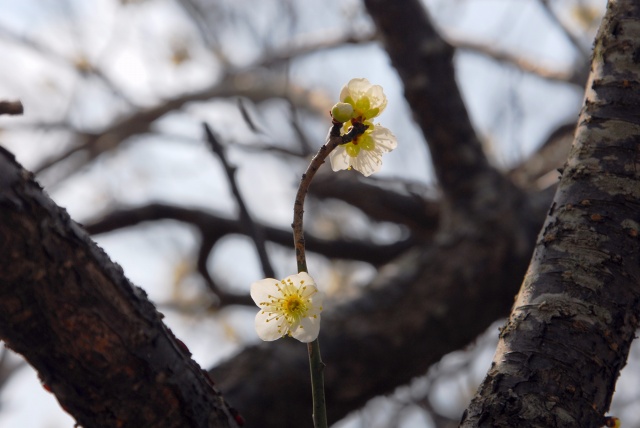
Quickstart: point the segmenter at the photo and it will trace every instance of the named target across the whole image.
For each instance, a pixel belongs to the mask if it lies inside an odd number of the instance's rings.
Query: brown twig
[[[447,34],[446,38],[449,43],[457,49],[473,52],[480,54],[502,63],[511,65],[524,72],[529,73],[550,81],[563,82],[569,83],[576,86],[583,87],[588,77],[589,70],[588,63],[585,61],[570,70],[556,70],[548,68],[538,62],[530,60],[520,54],[507,51],[496,47],[491,42],[480,42],[473,40],[468,40]]]
[[[303,228],[304,201],[312,180],[319,168],[325,161],[328,155],[339,145],[348,143],[367,129],[367,125],[360,123],[355,123],[350,132],[344,135],[340,136],[340,130],[342,123],[334,121],[327,142],[321,147],[316,155],[312,160],[302,177],[295,199],[294,206],[294,213],[292,226],[294,238],[294,244],[296,252],[296,259],[299,272],[307,272],[306,258],[305,253],[305,242]]]
[[[225,171],[230,186],[235,199],[238,205],[241,224],[247,230],[248,234],[252,239],[256,248],[264,274],[269,278],[273,278],[275,274],[272,266],[266,251],[264,232],[256,222],[254,222],[247,208],[235,178],[235,174],[236,168],[230,165],[226,158],[223,147],[217,139],[207,124],[203,123],[207,141],[215,154],[217,155],[221,162]]]
[[[14,101],[0,101],[0,115],[4,114],[9,115],[19,115],[23,114],[24,110],[22,103],[18,100]]]

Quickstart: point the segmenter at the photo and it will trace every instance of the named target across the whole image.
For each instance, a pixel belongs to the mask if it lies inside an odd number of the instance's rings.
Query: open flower
[[[289,335],[302,342],[308,343],[316,339],[319,333],[321,312],[324,294],[318,290],[313,279],[305,272],[289,276],[281,281],[269,278],[252,283],[250,292],[252,299],[261,309],[255,317],[255,326],[258,336],[265,341],[272,341],[284,336]]]
[[[340,95],[340,101],[351,105],[354,110],[352,117],[359,121],[368,120],[378,116],[385,108],[387,104],[387,100],[385,95],[381,86],[377,85],[373,85],[365,78],[353,78],[342,89]]]
[[[339,100],[354,107],[351,119],[345,122],[341,130],[342,135],[347,134],[355,122],[367,125],[366,131],[348,143],[339,146],[330,153],[331,167],[335,171],[354,168],[366,176],[370,175],[380,170],[382,163],[382,155],[396,148],[397,144],[396,138],[388,129],[373,123],[372,119],[378,116],[386,107],[387,101],[381,86],[372,84],[366,78],[355,78],[342,88]]]

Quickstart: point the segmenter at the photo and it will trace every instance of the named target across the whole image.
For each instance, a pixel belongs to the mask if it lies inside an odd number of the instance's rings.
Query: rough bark
[[[640,6],[635,0],[611,1],[596,40],[589,83],[573,146],[554,200],[541,233],[527,274],[507,325],[502,330],[499,344],[491,369],[463,418],[461,427],[599,427],[610,404],[616,380],[627,359],[630,346],[638,327],[640,308],[640,242],[638,236],[640,228]]]
[[[237,427],[233,414],[207,374],[191,359],[188,351],[161,322],[161,317],[142,290],[131,285],[122,272],[89,238],[87,234],[45,195],[42,190],[5,150],[0,149],[0,337],[8,347],[21,354],[37,370],[44,385],[82,427]]]

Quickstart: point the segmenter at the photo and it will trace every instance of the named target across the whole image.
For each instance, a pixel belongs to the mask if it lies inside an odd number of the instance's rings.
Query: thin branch
[[[174,220],[195,226],[204,234],[209,234],[213,237],[220,237],[232,234],[247,234],[238,221],[193,208],[187,208],[156,203],[134,208],[124,208],[105,215],[100,219],[87,222],[84,226],[87,231],[92,234],[99,234],[137,225],[143,222],[166,220]],[[308,250],[329,257],[338,259],[364,261],[375,266],[379,266],[398,256],[417,244],[417,240],[412,237],[390,244],[377,245],[369,241],[353,240],[329,240],[308,234],[305,238]],[[290,231],[269,226],[261,225],[265,233],[266,239],[279,245],[293,249]]]
[[[315,146],[309,139],[305,133],[299,119],[296,106],[291,99],[287,98],[291,118],[290,122],[292,129],[294,133],[297,138],[296,140],[300,145],[305,155],[312,154],[315,150]]]
[[[207,233],[201,230],[202,239],[198,253],[197,262],[197,271],[204,280],[209,288],[215,295],[218,300],[217,307],[222,307],[230,305],[241,305],[254,307],[255,304],[248,294],[242,294],[230,293],[219,287],[210,274],[207,264],[208,258],[215,245],[220,239],[219,235]]]
[[[224,149],[207,124],[203,123],[207,141],[213,151],[221,161],[234,197],[238,206],[241,225],[246,230],[248,235],[253,240],[265,276],[271,278],[275,277],[275,273],[267,254],[265,243],[264,233],[260,226],[253,220],[247,208],[243,197],[237,184],[235,177],[236,168],[230,165],[224,153]]]
[[[580,54],[580,55],[584,62],[588,61],[590,55],[590,51],[584,45],[567,27],[559,18],[551,6],[548,0],[539,0],[539,3],[542,7],[548,17],[564,34],[567,38]]]
[[[567,123],[559,126],[550,134],[539,148],[526,159],[508,171],[509,178],[517,185],[522,188],[529,189],[543,189],[549,187],[549,183],[556,183],[560,175],[557,170],[562,167],[565,163],[571,147],[576,127],[575,123]],[[550,172],[552,177],[547,177]]]
[[[259,60],[251,66],[240,69],[229,69],[223,79],[215,85],[196,92],[181,95],[163,102],[152,108],[135,112],[118,120],[98,134],[82,134],[79,142],[76,146],[46,160],[33,170],[38,174],[79,151],[87,151],[88,155],[82,164],[90,162],[100,154],[116,147],[123,141],[135,135],[148,132],[153,122],[168,113],[182,108],[186,103],[238,96],[247,98],[257,102],[273,98],[285,98],[298,108],[322,114],[328,111],[333,102],[319,91],[313,91],[288,83],[283,76],[264,73],[264,68],[321,50],[331,49],[347,43],[365,43],[372,40],[372,35],[368,34],[363,36],[343,35],[286,47]]]
[[[78,62],[71,58],[65,57],[33,39],[23,36],[16,35],[5,28],[0,28],[0,36],[23,47],[26,47],[60,65],[74,70],[76,74],[82,77],[90,76],[94,76],[106,86],[114,94],[129,104],[134,105],[127,95],[107,76],[100,69],[90,66],[79,66]]]
[[[133,136],[149,132],[153,123],[167,113],[181,109],[186,103],[206,101],[217,98],[226,98],[240,96],[245,97],[257,102],[275,98],[289,98],[298,106],[304,109],[317,112],[326,112],[330,107],[331,101],[318,92],[297,86],[290,86],[285,89],[283,85],[283,77],[255,71],[229,75],[218,83],[206,89],[183,95],[170,99],[151,108],[137,111],[118,120],[105,129],[98,133],[80,134],[81,143],[63,152],[46,160],[35,169],[36,175],[40,173],[77,152],[85,151],[87,155],[83,163],[86,164],[101,154],[119,146],[121,142]]]
[[[298,58],[310,54],[326,50],[334,49],[348,44],[352,44],[356,45],[369,43],[375,41],[376,36],[375,33],[367,33],[359,35],[350,33],[328,36],[323,32],[319,37],[306,37],[305,41],[287,46],[262,58],[259,62],[263,67],[268,67],[280,64],[289,61],[294,58]],[[300,37],[297,39],[304,39],[304,37]]]
[[[178,0],[178,2],[191,19],[195,26],[202,42],[224,66],[229,66],[229,60],[221,48],[219,39],[213,30],[215,27],[215,23],[212,24],[209,20],[205,10],[196,2],[192,0]],[[213,3],[209,6],[218,7]]]
[[[365,131],[368,127],[361,123],[354,123],[352,129],[346,135],[340,136],[341,123],[334,120],[329,135],[327,143],[321,147],[303,175],[294,202],[294,212],[292,225],[298,272],[308,272],[305,254],[305,245],[303,225],[304,201],[310,185],[318,169],[325,161],[327,156],[339,145],[348,143]],[[315,428],[324,428],[328,427],[325,401],[324,378],[323,374],[325,366],[321,358],[319,343],[319,338],[308,343],[308,353],[310,366],[313,402],[313,420]]]
[[[512,65],[525,72],[530,73],[548,80],[553,81],[569,83],[582,88],[585,84],[589,73],[588,64],[586,60],[581,63],[579,67],[569,70],[563,71],[550,69],[538,63],[531,61],[520,55],[502,50],[497,48],[490,43],[467,40],[453,36],[447,34],[446,39],[451,45],[458,49],[479,53],[500,62]]]
[[[24,111],[23,105],[22,105],[21,101],[18,100],[14,101],[0,101],[0,115],[22,115]]]
[[[299,272],[307,272],[305,252],[305,241],[303,227],[304,201],[312,180],[319,168],[325,161],[327,157],[338,145],[345,144],[351,141],[366,130],[367,126],[357,122],[353,124],[352,129],[345,135],[340,136],[340,129],[342,125],[340,122],[334,121],[329,136],[328,141],[321,147],[316,155],[312,160],[302,177],[294,202],[294,213],[292,226],[293,230],[294,245],[296,252],[296,258]]]

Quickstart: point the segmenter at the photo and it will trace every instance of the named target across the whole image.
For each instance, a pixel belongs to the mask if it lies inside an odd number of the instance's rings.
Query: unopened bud
[[[343,123],[349,121],[352,117],[354,110],[352,106],[348,103],[338,102],[332,107],[331,114],[334,120]]]

